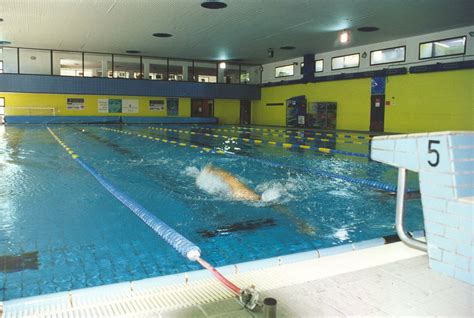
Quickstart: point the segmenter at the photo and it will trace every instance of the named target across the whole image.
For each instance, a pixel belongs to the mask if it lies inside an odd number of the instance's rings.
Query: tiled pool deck
[[[228,269],[222,268],[229,278],[240,286],[255,284],[264,297],[272,297],[278,300],[277,310],[278,317],[360,316],[473,316],[474,287],[428,269],[428,259],[425,253],[409,248],[400,243],[394,243],[329,256],[273,266],[230,274]],[[14,300],[4,303],[5,317],[142,317],[263,317],[262,310],[250,311],[244,309],[227,290],[205,272],[198,272],[202,278],[188,283],[169,284],[171,278],[146,279],[142,281],[74,291],[69,295],[65,293]]]

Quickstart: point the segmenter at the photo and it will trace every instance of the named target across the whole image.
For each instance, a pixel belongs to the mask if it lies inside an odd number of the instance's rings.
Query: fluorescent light
[[[447,48],[449,48],[449,46],[445,44],[439,42],[435,42],[435,45],[437,45]]]
[[[220,62],[219,64],[219,68],[222,69],[226,69],[226,63],[224,62]]]
[[[345,30],[339,35],[339,39],[340,43],[347,43],[349,39],[349,35],[347,31]]]

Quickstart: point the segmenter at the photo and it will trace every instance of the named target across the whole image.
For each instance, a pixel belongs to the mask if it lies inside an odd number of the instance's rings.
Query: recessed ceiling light
[[[12,43],[9,41],[0,40],[0,45],[8,45]]]
[[[201,5],[203,8],[210,9],[222,9],[227,7],[227,4],[221,1],[216,1],[208,0],[210,1],[205,1],[201,3]]]
[[[161,38],[166,38],[171,37],[174,35],[167,33],[154,33],[153,36]]]
[[[224,62],[220,62],[219,64],[219,68],[222,69],[226,69],[226,63]]]
[[[279,48],[282,50],[293,50],[297,47],[291,46],[283,46]]]
[[[361,32],[371,32],[378,31],[379,29],[378,27],[368,26],[364,27],[359,27],[357,30]]]
[[[126,53],[133,54],[137,54],[141,52],[137,50],[136,50],[127,50]]]
[[[341,34],[340,32],[339,38],[339,42],[344,44],[348,42],[349,40],[349,35],[347,31],[348,30],[344,30]]]
[[[5,20],[2,18],[0,18],[0,22],[3,22]]]

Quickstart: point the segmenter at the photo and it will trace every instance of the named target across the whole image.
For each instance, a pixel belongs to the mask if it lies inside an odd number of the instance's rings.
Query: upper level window
[[[3,73],[3,61],[0,61],[0,73]]]
[[[419,48],[419,59],[424,59],[440,57],[445,56],[457,55],[461,55],[465,54],[466,44],[466,36],[459,37],[453,38],[434,41],[422,43],[420,43]]]
[[[399,62],[404,62],[405,60],[405,53],[406,49],[404,45],[401,47],[391,48],[373,51],[370,52],[370,65],[374,65]]]
[[[324,60],[322,59],[318,60],[316,60],[315,63],[315,71],[316,73],[321,72],[323,72],[323,68]]]
[[[354,54],[337,57],[333,57],[332,60],[332,70],[335,70],[347,68],[355,68],[359,67],[360,59],[360,54],[358,53]]]
[[[294,65],[292,64],[290,65],[283,66],[277,67],[275,69],[275,77],[282,77],[293,76],[294,74]]]

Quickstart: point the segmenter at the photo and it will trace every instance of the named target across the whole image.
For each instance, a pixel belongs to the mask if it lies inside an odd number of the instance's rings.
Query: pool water
[[[201,248],[203,258],[215,266],[237,263],[366,240],[394,234],[395,196],[352,183],[309,173],[306,168],[396,184],[397,170],[371,161],[366,158],[324,154],[296,149],[287,149],[195,134],[191,135],[183,131],[209,132],[217,127],[166,126],[183,132],[150,130],[146,125],[108,126],[81,125],[53,125],[52,130],[84,160],[120,189]],[[158,276],[200,269],[199,265],[184,258],[160,238],[132,213],[111,195],[58,144],[44,126],[0,126],[0,259],[4,264],[0,271],[0,300],[4,300]],[[264,202],[246,202],[232,199],[228,188],[203,169],[209,164],[229,172],[264,197]],[[286,137],[265,136],[255,132],[242,134],[235,130],[232,135],[309,144],[368,154],[368,145],[296,140],[290,140]],[[226,150],[224,155],[118,133],[104,127],[189,143],[203,147]],[[407,229],[412,230],[424,229],[420,199],[407,202]],[[409,178],[409,187],[417,188],[417,176],[413,173]]]

